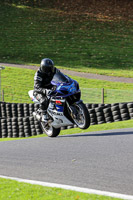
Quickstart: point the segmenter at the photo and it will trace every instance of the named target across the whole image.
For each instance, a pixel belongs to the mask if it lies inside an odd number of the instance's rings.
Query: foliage
[[[52,5],[54,2],[54,0],[49,1],[47,0],[3,0],[4,3],[14,4],[21,5],[25,5],[33,7],[38,6],[36,7],[41,7],[41,6],[45,7],[47,4],[47,7],[52,6]]]
[[[132,12],[133,14],[133,2],[130,0],[124,0],[126,1],[118,0],[83,0],[85,1],[79,0],[75,1],[67,0],[57,0],[59,1],[53,0],[49,0],[51,1],[45,0],[3,0],[3,2],[12,4],[23,5],[27,5],[33,7],[54,8],[66,11],[69,13],[72,12],[76,13],[77,15],[82,13],[86,13],[89,15],[97,16],[99,18],[103,17],[105,21],[108,18],[118,19],[119,18],[129,19],[133,17]]]

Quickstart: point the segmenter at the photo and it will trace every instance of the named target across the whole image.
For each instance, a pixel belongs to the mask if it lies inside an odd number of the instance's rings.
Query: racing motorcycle
[[[81,93],[78,82],[69,77],[70,76],[65,75],[59,71],[57,71],[54,76],[51,82],[51,85],[52,83],[54,89],[52,90],[51,91],[48,97],[49,99],[49,104],[47,109],[47,113],[49,118],[47,122],[43,122],[41,119],[40,115],[35,115],[38,120],[40,123],[41,128],[43,132],[47,134],[47,136],[51,137],[55,137],[59,135],[61,128],[62,127],[69,126],[73,126],[75,125],[81,129],[87,129],[90,125],[90,118],[89,113],[85,105],[81,99],[80,100],[81,94]],[[28,92],[32,101],[39,104],[39,101],[35,98],[33,94],[33,89]]]

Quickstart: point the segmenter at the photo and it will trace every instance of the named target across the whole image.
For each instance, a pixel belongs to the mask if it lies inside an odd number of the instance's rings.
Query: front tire
[[[43,132],[44,133],[49,137],[54,137],[58,136],[60,132],[60,128],[57,128],[57,129],[53,127],[48,124],[47,125],[43,122],[39,123],[41,124],[41,128]]]
[[[75,114],[74,112],[73,119],[74,121],[77,126],[81,129],[87,129],[90,125],[90,116],[88,110],[85,105],[84,103],[78,103],[80,104],[75,104],[72,106],[76,112]]]

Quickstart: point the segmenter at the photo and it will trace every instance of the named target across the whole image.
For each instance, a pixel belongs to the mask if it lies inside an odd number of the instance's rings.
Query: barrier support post
[[[102,88],[102,104],[104,104],[104,88]]]
[[[1,100],[2,93],[1,90],[1,70],[4,70],[6,68],[2,66],[0,66],[0,102]]]

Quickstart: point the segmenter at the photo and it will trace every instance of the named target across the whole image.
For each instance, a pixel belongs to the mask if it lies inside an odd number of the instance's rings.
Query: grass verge
[[[79,192],[72,191],[54,188],[40,186],[38,185],[33,185],[26,183],[22,183],[12,180],[0,178],[0,198],[3,200],[26,200],[49,200],[91,200],[118,200],[118,198],[107,197],[105,196],[99,195],[87,194]]]

